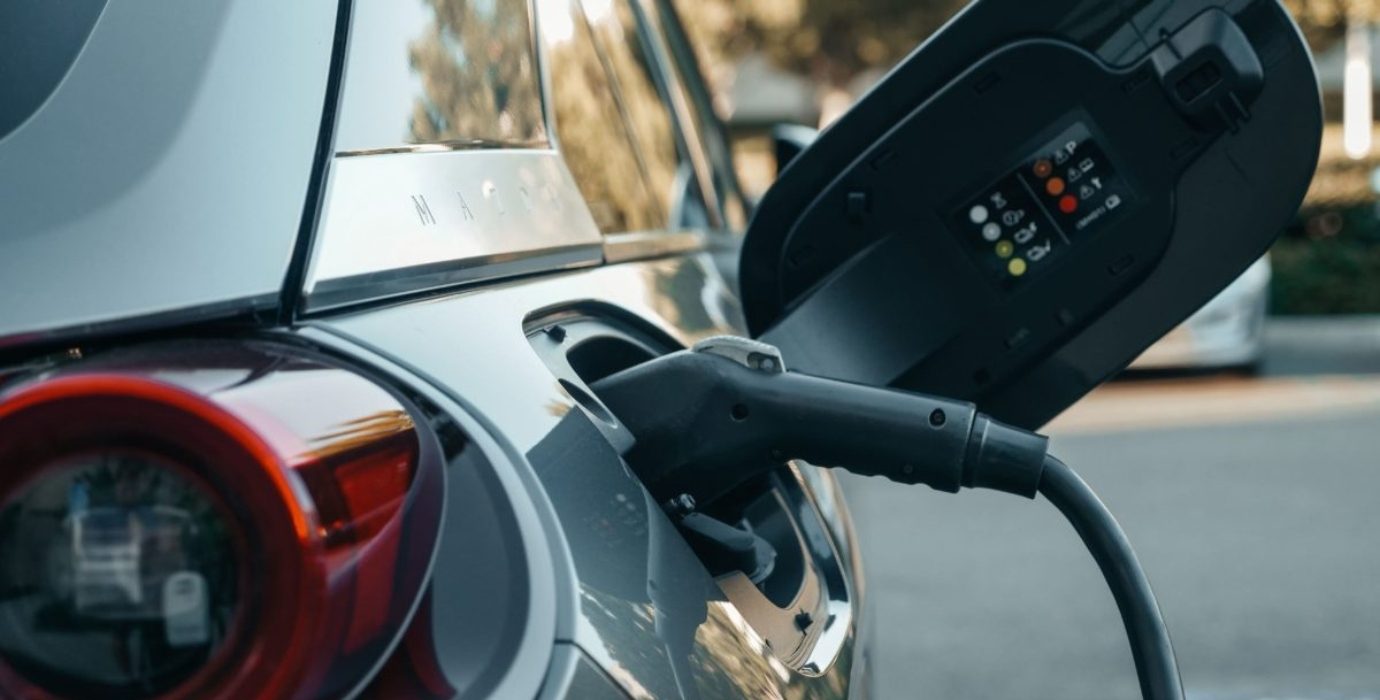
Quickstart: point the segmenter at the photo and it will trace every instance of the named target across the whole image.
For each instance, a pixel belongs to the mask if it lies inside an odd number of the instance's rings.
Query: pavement
[[[1049,427],[1055,453],[1084,475],[1117,515],[1143,560],[1170,625],[1189,697],[1202,700],[1380,700],[1380,350],[1380,318],[1279,320],[1270,323],[1262,377],[1185,376],[1116,382],[1094,393]],[[844,476],[864,548],[877,698],[1114,700],[1140,697],[1118,614],[1096,567],[1062,517],[1044,501],[1024,502],[1002,494],[968,493],[958,497],[893,487],[884,481]]]

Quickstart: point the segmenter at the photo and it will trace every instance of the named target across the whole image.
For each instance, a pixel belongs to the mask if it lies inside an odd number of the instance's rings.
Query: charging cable
[[[795,459],[957,494],[962,488],[985,488],[1033,498],[1041,494],[1064,514],[1097,562],[1119,608],[1131,647],[1145,700],[1183,700],[1183,692],[1170,638],[1150,585],[1124,532],[1099,498],[1075,472],[1048,453],[1048,438],[1001,423],[977,411],[973,404],[892,389],[873,387],[786,371],[780,352],[774,346],[739,338],[713,338],[684,351],[662,357],[597,381],[591,388],[636,439],[627,460],[659,502],[684,494],[706,504],[786,461]]]

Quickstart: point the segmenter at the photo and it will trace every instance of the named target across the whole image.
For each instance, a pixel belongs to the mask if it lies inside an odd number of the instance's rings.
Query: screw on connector
[[[946,413],[941,409],[935,409],[930,415],[929,420],[931,425],[936,428],[944,426],[947,421]]]
[[[663,509],[672,517],[682,518],[694,512],[696,507],[695,499],[690,494],[681,494],[670,499],[663,504]]]

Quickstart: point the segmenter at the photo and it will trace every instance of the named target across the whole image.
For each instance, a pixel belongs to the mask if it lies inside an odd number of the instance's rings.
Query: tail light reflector
[[[325,360],[264,344],[191,343],[158,347],[75,363],[0,392],[0,696],[31,698],[314,698],[341,695],[360,685],[396,641],[421,595],[439,532],[444,475],[437,441],[404,400],[358,373]]]

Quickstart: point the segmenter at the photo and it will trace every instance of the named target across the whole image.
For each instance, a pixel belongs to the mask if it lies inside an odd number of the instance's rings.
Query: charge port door
[[[975,401],[989,415],[1036,429],[1113,374],[1214,296],[1261,256],[1298,209],[1317,163],[1323,118],[1311,56],[1290,16],[1276,0],[1166,0],[1130,2],[979,0],[902,63],[792,162],[762,201],[745,239],[740,278],[748,321],[754,335],[780,348],[797,370],[869,384],[889,385]]]

